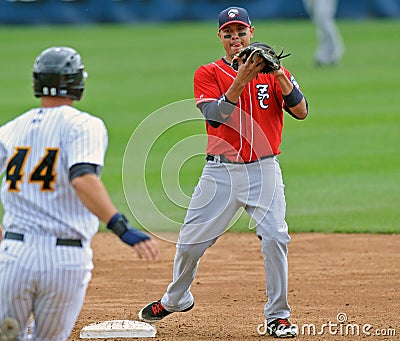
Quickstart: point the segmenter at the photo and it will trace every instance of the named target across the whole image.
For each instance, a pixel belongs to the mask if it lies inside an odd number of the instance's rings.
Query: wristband
[[[289,95],[283,95],[282,93],[283,101],[284,99],[286,105],[290,108],[295,106],[299,104],[302,100],[304,97],[300,90],[295,86],[293,84],[293,88]]]
[[[128,222],[125,216],[119,212],[118,212],[111,218],[107,225],[107,228],[112,230],[117,236],[121,238],[121,237],[128,229]]]
[[[148,235],[138,230],[131,227],[126,217],[119,212],[112,217],[107,225],[107,228],[111,229],[122,241],[131,246],[132,246],[142,241],[150,239]]]

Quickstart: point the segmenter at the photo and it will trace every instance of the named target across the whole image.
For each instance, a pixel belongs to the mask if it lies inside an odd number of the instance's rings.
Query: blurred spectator
[[[335,17],[338,3],[338,0],[303,0],[304,7],[316,26],[317,40],[318,44],[315,56],[315,62],[317,66],[335,65],[339,63],[344,51],[344,47],[340,33],[337,28],[335,21]]]

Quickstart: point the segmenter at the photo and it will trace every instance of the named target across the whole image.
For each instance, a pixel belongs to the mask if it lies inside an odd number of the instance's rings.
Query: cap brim
[[[224,24],[223,25],[219,27],[219,30],[223,29],[226,26],[232,24],[241,24],[247,27],[249,27],[251,26],[247,23],[243,21],[233,20],[231,21],[229,21]]]

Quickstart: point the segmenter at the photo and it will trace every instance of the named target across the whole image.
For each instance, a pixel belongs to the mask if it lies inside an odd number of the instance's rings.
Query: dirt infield
[[[289,299],[292,309],[291,321],[300,327],[300,340],[400,340],[400,334],[400,235],[324,234],[292,234],[292,241],[289,246]],[[261,340],[264,329],[263,307],[266,300],[265,291],[265,279],[259,241],[253,233],[227,233],[220,238],[215,245],[208,250],[200,262],[199,271],[192,287],[196,302],[194,309],[187,313],[174,314],[157,324],[157,337],[152,340]],[[78,340],[81,328],[90,323],[115,319],[137,319],[137,313],[145,303],[160,298],[171,278],[175,244],[159,240],[163,260],[152,264],[138,260],[132,250],[115,240],[115,236],[109,233],[99,233],[93,241],[95,268],[84,305],[70,340]],[[175,236],[163,235],[167,240],[173,240]]]

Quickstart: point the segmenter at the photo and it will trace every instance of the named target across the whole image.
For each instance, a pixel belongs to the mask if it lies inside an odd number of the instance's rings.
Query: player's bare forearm
[[[293,85],[288,78],[282,69],[282,68],[273,73],[274,75],[277,79],[280,85],[282,92],[283,95],[289,95],[293,88]]]
[[[287,96],[288,95],[292,92],[294,86],[281,68],[281,69],[278,70],[274,72],[274,75],[277,79],[280,85],[282,92],[282,94]],[[306,100],[303,96],[303,98],[297,105],[290,107],[290,111],[299,119],[301,120],[306,118],[308,113],[306,102]]]
[[[85,206],[102,221],[107,224],[113,215],[119,211],[116,208],[113,204],[109,196],[107,191],[102,182],[98,176],[94,174],[86,174],[82,176],[77,177],[72,180],[72,184],[76,191],[80,199]]]
[[[81,200],[86,207],[110,228],[109,226],[111,218],[118,214],[121,215],[113,204],[104,185],[98,176],[94,174],[85,174],[85,175],[77,177],[72,180],[72,184]],[[125,231],[126,235],[119,236],[122,240],[124,242],[133,247],[139,258],[143,258],[149,261],[159,260],[159,253],[158,246],[155,240],[149,238],[138,242],[137,240],[132,241],[132,238],[141,238],[142,233],[133,228],[129,225],[124,225],[130,228],[130,231]],[[129,224],[127,220],[125,224]]]
[[[306,107],[306,101],[303,97],[303,99],[299,104],[295,106],[290,108],[290,110],[298,119],[302,120],[306,118],[308,114],[308,111]]]

